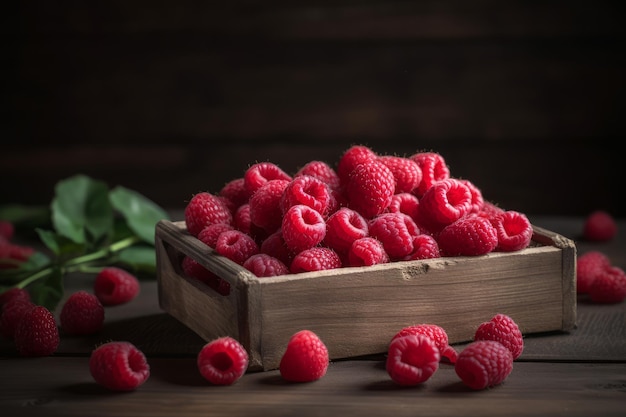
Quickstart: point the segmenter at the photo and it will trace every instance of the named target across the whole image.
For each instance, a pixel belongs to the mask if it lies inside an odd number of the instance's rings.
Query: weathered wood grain
[[[13,376],[10,384],[4,383],[0,395],[0,406],[10,416],[152,416],[198,416],[202,415],[247,416],[251,415],[276,416],[325,416],[329,415],[366,416],[394,415],[401,416],[427,415],[432,416],[462,415],[467,416],[544,416],[548,415],[585,416],[623,416],[626,364],[542,363],[516,362],[512,372],[503,384],[488,390],[474,391],[464,386],[450,365],[443,364],[425,384],[411,388],[395,386],[386,373],[383,360],[343,361],[332,363],[324,377],[315,383],[293,384],[284,382],[277,371],[247,374],[234,385],[226,387],[212,386],[199,375],[194,358],[174,359],[150,358],[151,375],[147,382],[133,393],[119,394],[107,392],[93,381],[88,370],[88,358],[55,358],[33,359],[42,366],[25,366],[19,361],[3,361],[3,371]]]
[[[576,325],[575,252],[573,243],[566,238],[541,228],[535,228],[533,240],[541,245],[510,253],[495,252],[479,257],[446,257],[413,262],[396,262],[360,268],[344,268],[258,279],[243,268],[218,255],[187,232],[183,222],[171,222],[164,220],[157,225],[156,236],[160,304],[163,309],[184,323],[208,341],[219,336],[229,335],[239,340],[251,355],[251,369],[277,369],[285,344],[293,333],[305,328],[314,331],[326,342],[332,360],[382,353],[395,333],[405,326],[418,323],[437,323],[445,329],[452,344],[471,340],[477,326],[498,313],[508,314],[516,321],[524,333],[571,330]],[[190,256],[230,284],[231,292],[226,297],[184,275],[179,265],[184,256]]]
[[[91,337],[63,337],[59,351],[49,358],[22,358],[17,355],[11,340],[0,339],[0,407],[4,416],[26,416],[182,416],[326,416],[331,415],[364,416],[396,415],[401,416],[529,416],[608,417],[624,415],[624,394],[626,387],[626,303],[603,305],[590,303],[580,296],[577,305],[577,327],[568,332],[551,332],[527,335],[524,340],[524,351],[504,383],[488,390],[471,391],[462,384],[451,365],[443,363],[431,379],[416,388],[400,388],[392,383],[384,369],[384,355],[374,355],[357,359],[332,361],[326,375],[318,381],[308,384],[291,384],[284,381],[277,370],[248,373],[230,388],[213,386],[203,379],[197,369],[196,357],[204,343],[204,339],[160,309],[156,280],[141,281],[141,293],[132,303],[107,308],[105,326],[101,334]],[[107,340],[129,340],[145,351],[151,368],[151,376],[143,386],[131,393],[111,393],[97,385],[89,374],[88,357],[94,346]],[[608,253],[617,265],[626,266],[623,250],[626,224],[621,219],[617,239],[605,243],[575,242],[583,250],[599,249]],[[535,217],[533,223],[572,238],[578,234],[583,219],[562,217]],[[68,294],[73,290],[90,288],[93,276],[77,274],[67,281]],[[454,344],[459,352],[466,344]]]

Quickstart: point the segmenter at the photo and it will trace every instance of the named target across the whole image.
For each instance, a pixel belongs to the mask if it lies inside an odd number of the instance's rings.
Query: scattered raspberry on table
[[[5,338],[13,340],[17,326],[27,311],[35,307],[35,304],[28,299],[20,297],[14,297],[2,304],[0,320],[0,331]]]
[[[522,333],[517,324],[510,316],[499,313],[494,316],[489,320],[480,324],[475,332],[474,340],[491,340],[499,342],[511,351],[512,356],[514,361],[522,354],[524,346],[524,342]]]
[[[460,352],[455,367],[455,371],[465,385],[475,390],[485,389],[503,383],[512,371],[513,367],[513,357],[510,350],[499,342],[491,340],[479,340],[471,343]]]
[[[150,375],[150,367],[143,352],[130,342],[122,341],[112,341],[103,344],[95,348],[90,355],[89,364],[89,369],[92,376],[98,384],[112,391],[132,391],[136,389],[146,382]]]
[[[312,331],[305,329],[294,333],[289,340],[286,349],[281,358],[279,366],[279,371],[283,379],[292,382],[312,382],[321,378],[326,374],[329,364],[329,355],[327,347],[319,337]]]
[[[140,292],[140,284],[137,277],[124,269],[116,267],[105,267],[97,274],[94,283],[94,293],[100,302],[105,306],[110,306],[124,304],[129,302],[135,298]]]
[[[83,290],[79,290],[71,294],[64,303],[61,310],[59,318],[62,331],[68,335],[87,335],[94,334],[101,330],[104,324],[105,314],[104,306],[95,295]]]
[[[59,332],[54,316],[45,306],[36,306],[26,310],[17,324],[14,333],[14,339],[15,345],[20,355],[34,357],[52,355],[57,349],[60,341]]]
[[[576,270],[577,280],[577,294],[588,294],[591,287],[597,276],[606,268],[611,266],[611,262],[607,255],[597,250],[592,250],[578,255],[576,262],[577,266]]]
[[[200,373],[206,380],[215,385],[232,385],[244,375],[247,369],[249,361],[248,353],[243,346],[235,339],[229,336],[225,336],[213,340],[204,345],[197,356],[197,365]]]
[[[394,335],[391,341],[393,341],[398,338],[409,335],[416,335],[418,334],[426,336],[432,339],[439,350],[442,359],[446,359],[451,363],[455,363],[457,356],[456,351],[450,346],[447,332],[439,325],[428,323],[423,323],[421,324],[417,324],[404,327]]]
[[[426,381],[436,372],[439,367],[440,357],[440,351],[434,339],[424,334],[418,333],[413,333],[399,336],[392,339],[387,352],[387,357],[385,366],[388,374],[395,383],[405,386],[412,386],[420,384]]]
[[[589,241],[604,242],[613,239],[617,233],[617,225],[612,215],[604,210],[596,210],[588,215],[583,226],[583,237]]]
[[[590,301],[599,304],[608,304],[619,303],[626,299],[626,274],[623,269],[613,264],[607,255],[597,250],[591,250],[580,255],[576,261],[576,271],[577,293],[582,296],[587,295]]]

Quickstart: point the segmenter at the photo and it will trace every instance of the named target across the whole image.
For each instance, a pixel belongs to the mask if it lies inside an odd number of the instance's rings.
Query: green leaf
[[[118,257],[118,261],[137,272],[141,272],[152,273],[156,272],[156,254],[153,246],[133,246],[119,252]]]
[[[32,301],[36,304],[45,306],[47,308],[53,313],[61,299],[62,299],[64,290],[63,281],[63,274],[61,269],[57,267],[52,269],[50,274],[43,279],[37,281],[29,286],[28,290],[31,296]]]
[[[42,243],[57,256],[67,255],[81,253],[85,252],[85,245],[83,244],[76,243],[65,237],[57,234],[52,231],[37,228],[36,230]]]
[[[91,243],[97,241],[110,232],[113,222],[113,210],[108,199],[108,186],[103,182],[94,180],[84,175],[77,175],[57,183],[55,197],[52,202],[52,221],[56,232],[77,243]]]
[[[61,251],[61,246],[58,241],[59,236],[50,230],[36,229],[42,243],[48,248],[57,256]]]
[[[169,219],[168,214],[159,206],[139,193],[121,186],[118,186],[110,192],[110,200],[114,208],[123,214],[131,230],[140,238],[147,243],[154,245],[155,239],[155,227],[157,222],[163,219]]]

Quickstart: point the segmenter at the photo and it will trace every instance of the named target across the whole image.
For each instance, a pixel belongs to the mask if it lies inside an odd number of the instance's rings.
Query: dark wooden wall
[[[9,117],[2,127],[3,144],[0,153],[0,203],[47,203],[52,196],[54,182],[80,172],[105,181],[136,189],[165,207],[182,207],[194,191],[216,191],[256,161],[271,161],[292,172],[312,158],[334,163],[352,143],[367,144],[380,153],[411,154],[419,150],[436,150],[445,157],[454,176],[471,179],[491,201],[526,213],[580,215],[599,207],[625,217],[623,159],[626,44],[624,17],[618,1],[496,1],[490,0],[364,1],[132,1],[70,2],[33,0],[20,2],[19,14],[5,18],[4,37],[16,40],[17,52],[5,65]]]

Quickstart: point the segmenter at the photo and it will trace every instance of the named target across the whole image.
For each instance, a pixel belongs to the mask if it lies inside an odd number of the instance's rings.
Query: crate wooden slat
[[[390,338],[404,326],[419,323],[435,323],[446,329],[451,343],[470,341],[477,326],[497,313],[507,313],[517,322],[524,334],[554,331],[570,331],[576,325],[575,246],[571,240],[542,228],[534,227],[533,245],[521,251],[508,253],[496,252],[477,257],[452,257],[287,275],[260,279],[238,265],[219,255],[187,232],[184,223],[162,220],[156,227],[157,273],[160,307],[208,341],[223,335],[231,335],[242,343],[250,355],[250,370],[268,370],[277,368],[289,338],[295,332],[305,328],[316,332],[328,347],[331,359],[348,358],[385,352]],[[222,295],[196,280],[184,276],[180,264],[186,254],[229,283],[232,291],[227,295]]]

